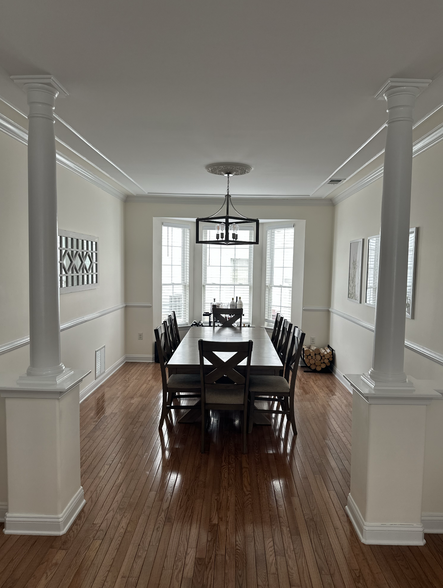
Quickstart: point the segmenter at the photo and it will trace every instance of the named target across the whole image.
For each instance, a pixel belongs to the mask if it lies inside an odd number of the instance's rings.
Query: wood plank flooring
[[[298,434],[295,438],[285,420],[277,416],[272,427],[256,427],[248,438],[249,454],[242,455],[239,424],[234,414],[213,418],[207,437],[205,455],[200,454],[200,426],[175,423],[164,424],[162,434],[158,432],[161,382],[158,364],[126,364],[81,405],[82,482],[87,504],[67,534],[56,538],[0,535],[0,588],[82,588],[229,587],[396,588],[443,587],[443,536],[427,534],[424,547],[369,547],[360,543],[344,511],[350,479],[351,396],[332,375],[299,372],[296,411]]]

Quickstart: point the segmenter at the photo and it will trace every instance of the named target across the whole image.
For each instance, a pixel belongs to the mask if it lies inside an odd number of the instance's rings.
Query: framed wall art
[[[362,271],[363,249],[363,239],[350,241],[349,261],[348,284],[348,299],[359,304],[361,301],[361,291]]]

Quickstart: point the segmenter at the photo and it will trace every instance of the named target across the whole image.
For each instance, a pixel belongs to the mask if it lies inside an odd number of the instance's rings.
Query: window
[[[74,291],[83,290],[97,287],[98,281],[98,238],[77,233],[59,230],[58,244],[59,262],[59,285],[61,293],[66,293]]]
[[[265,298],[265,323],[270,325],[274,321],[277,313],[281,314],[290,321],[291,313],[293,262],[294,234],[294,226],[287,227],[271,228],[266,231],[266,275]]]
[[[172,312],[170,311],[175,311],[178,324],[189,324],[189,263],[190,231],[188,227],[182,226],[175,224],[164,223],[162,227],[162,321]]]
[[[367,282],[366,285],[366,304],[376,307],[378,281],[379,267],[380,235],[368,238]],[[408,258],[407,283],[406,302],[406,318],[413,318],[413,303],[416,255],[416,246],[418,227],[409,229]]]
[[[218,245],[203,245],[203,269],[202,273],[203,291],[202,295],[203,301],[203,312],[210,311],[214,298],[218,302],[229,303],[232,298],[241,297],[244,315],[243,322],[247,323],[251,322],[252,297],[252,274],[253,246],[245,245],[224,246]]]
[[[376,305],[378,279],[379,257],[379,235],[368,238],[367,274],[366,293],[366,297],[365,301],[367,305],[374,306]]]

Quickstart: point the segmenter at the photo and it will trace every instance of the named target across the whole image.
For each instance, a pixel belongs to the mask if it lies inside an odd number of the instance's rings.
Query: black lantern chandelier
[[[227,177],[227,192],[223,204],[217,212],[210,216],[196,219],[196,243],[207,244],[230,245],[253,245],[259,243],[259,220],[248,218],[238,212],[232,203],[229,191],[230,180],[231,176],[238,175],[243,175],[249,173],[252,169],[250,165],[235,163],[214,163],[206,166],[206,170],[210,173],[219,175],[223,175]]]

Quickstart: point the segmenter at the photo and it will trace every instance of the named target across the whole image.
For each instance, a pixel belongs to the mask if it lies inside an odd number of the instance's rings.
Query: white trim
[[[117,189],[109,184],[105,181],[89,171],[75,163],[70,159],[59,152],[56,155],[56,160],[61,166],[78,175],[114,197],[124,202],[126,198],[126,192]]]
[[[83,316],[68,322],[62,325],[60,329],[62,332],[71,328],[76,327],[87,322],[91,321],[122,309],[127,305],[121,304],[98,312]]]
[[[353,389],[349,382],[344,376],[344,375],[334,364],[333,367],[333,373],[335,376],[346,389],[352,394],[353,394]]]
[[[348,515],[361,542],[365,544],[374,545],[425,545],[424,534],[424,529],[422,524],[382,524],[366,523],[363,518],[357,505],[349,493],[345,510]]]
[[[120,368],[124,364],[126,360],[126,356],[123,356],[95,380],[80,390],[80,403],[93,393],[98,387],[102,384]]]
[[[22,127],[7,117],[0,113],[0,130],[9,136],[17,140],[22,144],[27,145],[28,139],[28,135],[26,130]]]
[[[405,340],[405,348],[406,348],[440,365],[443,365],[443,355],[436,352],[425,347],[410,341]],[[347,320],[370,331],[374,332],[374,326],[348,314],[338,310],[330,308],[330,312]]]
[[[8,505],[6,502],[2,503],[4,502],[0,503],[0,522],[4,522],[7,510]]]
[[[328,307],[303,307],[302,309],[303,311],[316,312],[330,311],[330,308]]]
[[[119,190],[114,187],[96,175],[79,165],[63,154],[57,151],[56,156],[57,163],[103,190],[114,197],[122,201],[126,200],[127,191]],[[26,146],[28,142],[28,134],[25,128],[22,127],[4,115],[0,114],[0,130]],[[86,159],[87,158],[81,157],[89,164],[97,167]]]
[[[239,196],[235,195],[235,204],[243,205],[254,204],[274,206],[279,205],[322,206],[332,206],[332,200],[326,200],[322,198],[311,198],[304,196],[300,197],[296,196],[274,195],[276,196],[264,195],[243,195]],[[165,194],[131,195],[126,196],[126,202],[162,203],[165,204],[214,204],[214,201],[218,199],[222,203],[223,199],[223,195],[217,194],[212,195],[182,194]]]
[[[59,536],[65,534],[68,530],[85,504],[83,488],[80,487],[60,516],[54,515],[34,515],[6,513],[4,533],[18,535],[38,535]]]
[[[379,179],[383,176],[383,166],[380,166],[359,180],[354,184],[336,196],[332,198],[333,205],[336,205],[346,199],[363,189],[373,182]],[[415,157],[443,140],[443,124],[441,124],[434,129],[426,134],[414,143],[413,148],[413,157]],[[365,167],[369,162],[367,163],[354,173],[356,173]],[[378,157],[384,153],[384,150],[375,156]]]
[[[347,320],[370,331],[374,332],[374,325],[371,324],[361,320],[353,316],[338,310],[331,308],[330,307],[330,312]]]
[[[129,355],[126,355],[126,362],[141,362],[152,363],[156,360],[155,359],[153,355],[141,354],[133,354]]]
[[[421,517],[424,528],[424,533],[439,534],[443,534],[443,513],[439,513],[423,512]]]
[[[61,325],[60,331],[63,331],[72,328],[104,316],[119,310],[125,308],[126,304],[122,304],[78,318]],[[29,344],[29,336],[4,344],[0,346],[0,355],[13,351],[28,344]]]
[[[128,308],[151,308],[153,304],[149,303],[132,303],[130,304],[129,304],[124,305]]]

